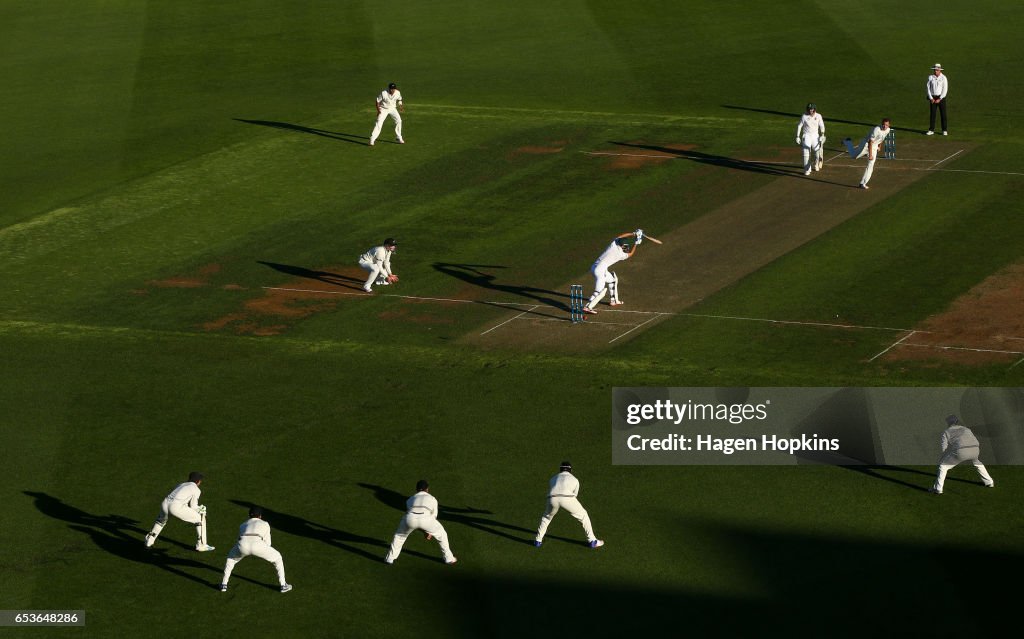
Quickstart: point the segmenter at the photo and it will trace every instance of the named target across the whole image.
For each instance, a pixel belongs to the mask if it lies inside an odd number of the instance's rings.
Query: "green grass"
[[[781,178],[682,160],[621,171],[585,152],[621,144],[694,145],[709,156],[788,155],[797,112],[812,99],[838,133],[890,116],[904,130],[923,130],[928,115],[920,95],[931,63],[950,68],[952,133],[975,146],[948,168],[1022,172],[1017,33],[1023,10],[1002,2],[891,3],[527,2],[490,5],[396,2],[58,3],[0,5],[0,116],[9,127],[0,144],[0,432],[5,461],[0,566],[6,577],[0,608],[84,608],[89,636],[225,636],[246,624],[272,636],[391,637],[518,637],[544,629],[596,636],[689,631],[698,635],[861,635],[866,629],[944,636],[1002,628],[1011,592],[988,586],[1020,565],[1019,468],[995,466],[996,491],[980,491],[967,468],[956,469],[942,498],[926,499],[932,468],[616,467],[609,462],[609,396],[615,386],[1017,386],[1024,366],[873,361],[900,333],[711,319],[717,315],[900,328],[915,326],[990,275],[1020,260],[1022,177],[967,173],[932,174],[623,345],[594,352],[471,346],[464,341],[508,314],[489,305],[413,304],[386,297],[293,302],[315,313],[291,319],[245,311],[271,287],[305,280],[295,272],[348,269],[368,246],[396,234],[401,292],[416,296],[529,300],[529,293],[557,300],[564,283],[581,276],[609,237],[637,225],[665,234]],[[432,480],[459,565],[444,567],[435,546],[414,537],[395,567],[380,563],[406,497],[420,476]],[[185,523],[171,521],[153,555],[140,542],[166,492],[192,469],[203,469],[215,554],[195,555]],[[214,592],[224,557],[251,501],[266,507],[295,592],[274,593],[272,569],[254,558],[239,565],[229,594]],[[543,508],[547,479],[567,456],[577,465],[583,501],[607,547],[590,552],[575,521],[559,514],[542,550],[528,544]],[[364,146],[372,124],[372,96],[393,79],[407,96],[406,145]],[[451,274],[452,265],[487,265],[492,291]],[[936,593],[965,605],[933,616]],[[261,338],[237,330],[245,321],[278,331]],[[222,330],[204,330],[204,324],[245,313]],[[196,287],[166,286],[172,278],[196,279]]]

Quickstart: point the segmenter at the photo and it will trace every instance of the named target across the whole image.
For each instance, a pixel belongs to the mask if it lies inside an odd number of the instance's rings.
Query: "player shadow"
[[[121,559],[155,566],[174,575],[200,584],[207,587],[215,587],[215,583],[194,573],[198,571],[212,571],[220,575],[220,570],[200,561],[168,554],[166,549],[147,549],[144,545],[145,530],[136,525],[139,521],[120,515],[94,515],[70,505],[48,494],[34,491],[23,491],[24,494],[32,498],[37,509],[46,516],[68,523],[68,528],[88,536],[98,548]],[[177,542],[170,542],[192,552],[194,547]]]
[[[304,133],[365,146],[369,140],[369,136],[337,132],[314,128],[290,123],[264,120],[255,120],[239,118],[233,118],[235,121],[250,124]],[[360,141],[365,139],[367,142]]]
[[[567,296],[550,290],[526,286],[509,285],[496,283],[497,276],[484,272],[480,269],[503,269],[508,267],[493,265],[458,264],[435,262],[432,267],[441,273],[475,286],[533,300],[543,305],[569,312],[570,308],[568,304],[561,300],[549,296],[555,296],[563,298]],[[514,305],[477,300],[477,303],[508,309],[522,310],[520,305]],[[526,313],[549,317],[551,314],[536,309],[522,311]]]
[[[533,545],[536,530],[525,528],[504,522],[498,521],[482,515],[494,515],[492,511],[470,507],[458,508],[441,505],[438,520],[445,522],[451,522],[459,524],[519,543]],[[376,499],[387,506],[404,513],[408,497],[398,492],[378,485],[365,483],[357,483],[360,487],[372,490]],[[561,541],[587,546],[586,542],[558,536],[547,535],[546,539],[557,539]],[[524,538],[513,533],[526,533],[528,537]]]
[[[257,260],[257,263],[267,266],[277,271],[291,276],[320,281],[329,284],[357,290],[362,290],[362,286],[366,281],[353,277],[325,271],[310,270],[302,267],[275,263]]]
[[[930,473],[915,469],[886,465],[840,465],[839,468],[859,473],[871,478],[886,481],[892,483],[914,490],[927,492],[931,485],[923,486],[890,475],[890,473],[901,473],[909,475],[920,475],[934,479],[934,473]]]
[[[797,120],[805,113],[796,113],[749,107],[734,105],[721,105],[722,108],[747,111],[780,116],[790,119]],[[840,123],[866,127],[870,128],[878,125],[881,120],[881,115],[877,121],[873,122],[866,122],[841,119],[829,117],[827,123]],[[892,130],[914,133],[924,134],[927,130],[892,126]]]
[[[803,175],[802,166],[773,164],[765,162],[751,161],[704,153],[692,150],[675,149],[656,145],[640,144],[613,141],[609,141],[610,144],[627,147],[660,152],[666,154],[700,163],[738,170],[780,177],[788,177],[848,188],[859,188],[849,184],[836,182],[815,177]]]
[[[232,499],[231,502],[244,508],[245,512],[239,512],[240,521],[244,521],[249,508],[257,505],[264,510],[264,520],[268,522],[274,530],[291,535],[308,538],[349,552],[375,562],[383,561],[384,552],[371,552],[360,546],[378,547],[386,550],[390,544],[381,539],[359,535],[327,526],[259,504],[243,500]],[[411,554],[425,557],[427,556],[410,550]]]

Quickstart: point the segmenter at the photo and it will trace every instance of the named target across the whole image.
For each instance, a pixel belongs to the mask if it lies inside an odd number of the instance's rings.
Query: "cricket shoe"
[[[283,593],[287,593],[293,589],[293,586],[289,584],[285,584],[280,587],[280,591]]]
[[[937,490],[934,488],[930,488],[929,487],[928,492],[932,494],[941,495],[943,491]]]
[[[811,170],[809,169],[804,171],[804,176],[808,176],[811,174]]]
[[[452,557],[451,560],[446,560],[445,564],[446,563],[448,565],[452,565],[456,563],[458,561],[456,557]]]
[[[621,300],[614,300],[609,302],[609,305],[614,307],[615,306],[620,306],[624,304]]]
[[[533,545],[538,548],[542,547],[542,541],[535,541],[534,540]]]
[[[375,285],[380,286],[385,286],[390,285],[390,282],[384,279],[381,279],[377,281],[376,280]]]
[[[195,548],[196,552],[210,552],[216,549],[215,547],[207,544],[197,544]]]
[[[606,543],[602,540],[596,539],[590,542],[589,542],[588,546],[593,549],[595,549],[603,546]]]
[[[228,589],[228,584],[222,582],[219,586],[219,591],[222,592],[226,592]]]
[[[944,136],[948,136],[948,132],[947,131],[943,131],[942,134]]]
[[[926,133],[927,136],[931,136],[934,135],[934,131],[928,130]]]
[[[582,310],[583,315],[584,314],[597,314],[597,311],[592,309],[588,306],[584,306]]]
[[[984,484],[984,487],[987,488],[994,488],[994,483],[990,484]]]
[[[405,143],[404,139],[399,138],[397,141],[398,144],[405,144]]]
[[[869,186],[865,184],[861,184],[860,183],[859,188],[866,190],[870,189],[869,188]]]
[[[370,288],[365,287],[362,289],[365,293],[369,294],[372,294],[372,289]]]
[[[145,548],[151,548],[155,544],[156,536],[152,533],[147,533],[145,537]]]

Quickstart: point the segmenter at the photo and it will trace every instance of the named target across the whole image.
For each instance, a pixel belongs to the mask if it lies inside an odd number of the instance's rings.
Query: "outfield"
[[[990,465],[997,489],[983,492],[969,467],[953,470],[942,497],[930,496],[934,467],[612,466],[610,420],[613,387],[1024,387],[1024,132],[1018,32],[1024,9],[1002,1],[903,2],[523,1],[518,3],[258,1],[243,3],[51,0],[43,3],[0,3],[0,120],[8,124],[0,144],[0,435],[4,456],[0,609],[84,609],[87,628],[8,631],[32,636],[226,636],[247,627],[272,637],[520,637],[528,634],[744,636],[979,635],[1005,628],[1014,603],[1001,584],[1024,563],[1019,467]],[[569,285],[592,287],[588,267],[614,236],[641,227],[666,243],[644,245],[619,269],[624,305],[575,325],[568,321]],[[195,554],[188,525],[173,519],[151,553],[141,543],[165,494],[192,470],[202,470],[214,553]],[[393,567],[382,559],[417,479],[432,483],[458,564],[445,567],[435,544],[413,537]],[[214,589],[239,525],[253,502],[265,508],[294,591],[280,595],[270,565],[255,558],[238,564],[227,594]],[[587,549],[577,522],[562,512],[539,550],[531,545],[550,475],[571,458],[603,549]],[[898,133],[898,159],[878,161],[869,192],[855,188],[864,166],[844,154],[841,139],[862,136],[885,115]],[[825,169],[805,179],[793,139],[799,114],[813,100],[829,128]],[[389,235],[400,239],[393,263],[401,283],[365,296],[357,256]],[[950,76],[950,137],[928,137],[924,81],[936,61]],[[373,95],[395,80],[406,99],[404,145],[394,144],[390,120],[372,149]]]

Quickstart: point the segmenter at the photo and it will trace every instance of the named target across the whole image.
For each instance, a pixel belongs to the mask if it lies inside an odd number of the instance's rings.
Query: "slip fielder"
[[[220,591],[224,592],[228,590],[228,582],[236,564],[247,556],[255,556],[265,560],[272,564],[276,570],[280,586],[280,590],[283,594],[292,590],[292,586],[286,582],[283,558],[280,552],[272,547],[271,529],[268,523],[263,520],[263,512],[261,508],[253,507],[249,511],[249,519],[240,526],[238,541],[229,552],[226,562],[220,587]]]

